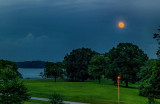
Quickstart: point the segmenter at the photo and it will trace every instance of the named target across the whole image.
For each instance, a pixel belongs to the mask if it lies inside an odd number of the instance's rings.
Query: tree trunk
[[[114,80],[114,85],[116,85],[117,84],[117,80]]]
[[[55,77],[55,83],[56,81],[56,75]]]
[[[125,81],[126,85],[127,88],[128,86],[128,81]]]
[[[121,79],[120,83],[122,84],[123,82]]]
[[[101,83],[101,79],[99,77],[98,81],[99,79],[99,85]]]

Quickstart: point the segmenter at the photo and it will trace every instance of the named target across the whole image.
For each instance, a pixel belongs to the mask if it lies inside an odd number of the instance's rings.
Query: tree
[[[72,81],[83,81],[89,78],[88,71],[88,66],[91,59],[95,54],[97,54],[96,52],[91,50],[92,49],[86,48],[77,48],[79,49],[71,50],[73,51],[69,53],[71,54],[67,54],[64,58],[65,68],[67,73],[67,77]]]
[[[17,73],[17,74],[21,79],[22,77],[22,75],[18,72],[18,68],[16,64],[17,63],[11,62],[13,61],[4,60],[0,60],[0,71],[6,69],[4,68],[9,68]],[[1,73],[0,72],[0,74],[1,74]]]
[[[155,33],[153,37],[153,38],[157,40],[158,44],[159,45],[160,45],[160,34],[156,33]],[[160,60],[160,47],[158,47],[157,53],[156,54]],[[158,29],[159,30],[160,32],[160,29]]]
[[[94,79],[98,79],[99,80],[99,84],[100,84],[102,76],[103,74],[104,76],[104,71],[106,67],[105,67],[107,63],[107,58],[103,57],[105,56],[96,55],[94,56],[93,56],[90,62],[88,69],[89,75],[93,76]]]
[[[156,65],[156,64],[158,60],[152,59],[147,61],[146,61],[145,65],[141,67],[140,73],[138,74],[140,79],[141,79],[141,83],[139,89],[139,95],[141,96],[145,96],[145,97],[149,95],[150,91],[153,92],[150,90],[154,90],[151,88],[151,84],[148,82],[150,82],[153,71],[155,69]]]
[[[140,49],[139,48],[138,46],[134,45],[131,43],[119,43],[115,49],[114,47],[109,51],[110,52],[105,55],[108,56],[109,60],[109,62],[112,64],[108,67],[111,68],[107,70],[113,74],[111,76],[112,80],[116,80],[117,76],[121,76],[121,80],[125,82],[127,88],[128,86],[128,82],[135,83],[137,81],[138,81],[137,73],[140,71],[140,67],[144,65],[144,62],[148,60],[148,58],[146,54]]]
[[[148,74],[146,73],[144,74],[146,74],[147,78],[146,76],[145,79],[143,77],[142,82],[139,89],[139,95],[148,97],[149,103],[150,104],[153,102],[154,102],[154,98],[159,98],[160,100],[160,82],[159,84],[160,80],[160,47],[158,47],[157,53],[156,53],[158,57],[158,60],[156,60],[156,64],[152,64],[151,70],[150,70]],[[157,40],[159,46],[160,44],[160,34],[155,33],[153,37],[153,38]],[[147,72],[148,71],[146,67],[146,70],[144,71]],[[160,30],[159,28],[158,30]],[[147,64],[146,66],[148,66]]]
[[[151,59],[145,62],[145,63],[141,68],[139,73],[138,74],[139,79],[142,81],[149,79],[151,77],[153,70],[154,69],[155,69],[157,61],[159,60],[156,59]]]
[[[46,61],[46,65],[45,72],[47,76],[54,76],[55,80],[56,83],[56,79],[61,76],[62,76],[63,72],[63,70],[62,70],[60,65],[59,67],[59,63],[47,62]]]
[[[30,94],[28,94],[28,90],[27,89],[24,85],[23,83],[19,78],[18,76],[17,78],[17,73],[9,68],[4,68],[6,69],[1,70],[1,76],[0,76],[2,80],[2,83],[0,85],[0,94],[1,92],[0,98],[0,102],[3,104],[20,104],[24,101],[29,100],[30,96]]]
[[[114,85],[117,84],[117,76],[119,76],[120,70],[117,63],[116,63],[115,59],[118,57],[119,57],[117,53],[115,48],[111,48],[113,49],[111,50],[107,53],[106,52],[104,56],[107,57],[108,57],[108,62],[106,63],[108,63],[105,69],[105,77],[109,79],[109,78],[113,80],[111,81],[114,81]]]
[[[142,79],[142,83],[140,84],[139,91],[139,95],[142,96],[148,97],[149,103],[150,104],[153,102],[154,102],[154,98],[159,98],[160,100],[160,82],[159,84],[160,80],[160,75],[159,77],[160,73],[160,60],[156,60],[156,65],[155,62],[153,65],[152,63],[152,68],[149,73],[145,73],[147,77],[145,77]],[[147,67],[146,70],[145,72],[147,72]],[[146,66],[148,66],[147,64]]]

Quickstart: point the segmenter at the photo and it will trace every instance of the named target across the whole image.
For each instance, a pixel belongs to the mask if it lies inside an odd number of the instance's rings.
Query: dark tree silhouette
[[[97,54],[96,52],[91,50],[92,49],[86,48],[80,48],[76,49],[71,51],[73,52],[71,52],[64,57],[64,61],[67,74],[67,77],[72,81],[83,81],[89,78],[88,71],[88,66],[91,59],[95,54]]]

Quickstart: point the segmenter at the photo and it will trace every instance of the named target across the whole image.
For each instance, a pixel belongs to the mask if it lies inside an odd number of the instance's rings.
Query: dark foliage
[[[140,67],[144,65],[145,61],[149,60],[148,59],[147,55],[137,46],[132,44],[133,43],[119,43],[119,45],[115,48],[113,47],[105,56],[109,58],[109,63],[110,63],[107,70],[106,71],[106,76],[110,78],[115,82],[116,82],[117,78],[117,76],[121,76],[121,81],[124,81],[126,83],[126,87],[128,87],[128,82],[135,83],[137,81],[138,81],[137,73],[140,71]]]
[[[88,70],[89,74],[90,75],[94,78],[92,79],[98,79],[100,84],[101,80],[101,79],[104,74],[105,76],[105,69],[107,64],[108,58],[103,56],[97,55],[96,55],[92,57],[90,62]]]
[[[18,72],[18,68],[16,64],[17,63],[11,62],[13,61],[4,60],[0,60],[0,71],[6,68],[10,68],[11,70],[15,71],[20,78],[22,78],[22,75]],[[0,74],[1,74],[1,73],[0,72]]]
[[[157,40],[158,44],[159,45],[160,45],[160,34],[156,33],[155,33],[153,37],[153,38]],[[160,47],[158,47],[157,53],[156,54],[160,60]],[[157,30],[160,31],[160,29]]]
[[[88,71],[88,66],[91,59],[95,54],[97,54],[96,52],[91,50],[92,49],[86,48],[80,48],[76,49],[71,51],[73,52],[71,52],[64,57],[65,68],[67,73],[67,77],[72,81],[83,81],[89,78]]]
[[[9,68],[4,68],[6,69],[1,70],[1,76],[0,76],[2,80],[2,83],[0,85],[0,94],[1,92],[0,99],[0,103],[3,104],[22,104],[23,101],[29,100],[30,96],[30,94],[28,94],[28,90],[27,89],[24,85],[23,83],[19,78],[18,76],[17,78],[17,73]]]
[[[148,103],[151,104],[155,102],[154,99],[156,98],[160,99],[160,47],[158,47],[157,53],[156,53],[158,57],[158,60],[154,60],[153,62],[153,60],[148,63],[146,63],[146,64],[143,68],[142,66],[140,77],[141,75],[142,81],[142,82],[139,88],[139,94],[140,96],[144,96],[148,97]],[[157,40],[159,46],[160,44],[160,35],[156,33],[157,34],[154,34],[153,38]],[[158,30],[160,30],[159,28]]]
[[[63,73],[64,75],[62,68],[63,70],[63,64],[60,62],[55,63],[51,62],[46,62],[45,67],[45,74],[48,78],[50,76],[54,76],[55,77],[55,81],[56,83],[56,79],[59,77],[62,77]]]
[[[53,93],[50,98],[50,103],[53,104],[65,104],[63,102],[63,98],[60,94],[54,93]]]

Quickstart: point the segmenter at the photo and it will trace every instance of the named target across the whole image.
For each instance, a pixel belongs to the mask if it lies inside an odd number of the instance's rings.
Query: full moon
[[[118,27],[120,28],[124,28],[125,27],[125,23],[121,21],[121,22],[118,23]]]

